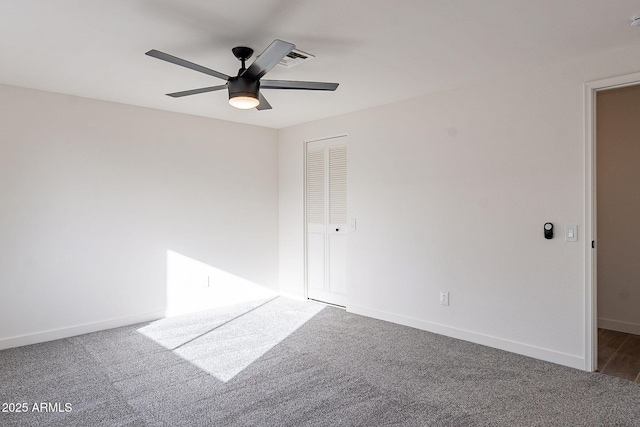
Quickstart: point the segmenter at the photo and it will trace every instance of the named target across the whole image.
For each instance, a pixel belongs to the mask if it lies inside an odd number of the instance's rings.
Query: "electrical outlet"
[[[449,293],[447,292],[440,292],[440,305],[447,306],[449,306]]]

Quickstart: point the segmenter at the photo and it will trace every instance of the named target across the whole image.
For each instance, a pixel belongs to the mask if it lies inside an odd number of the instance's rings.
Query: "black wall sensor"
[[[547,239],[552,239],[553,237],[553,224],[549,222],[548,222],[544,224],[544,237]]]

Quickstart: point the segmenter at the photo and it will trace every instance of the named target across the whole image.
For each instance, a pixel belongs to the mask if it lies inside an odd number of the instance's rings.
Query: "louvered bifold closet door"
[[[328,240],[328,283],[330,293],[346,294],[346,262],[347,228],[347,147],[343,137],[327,141],[328,151],[328,170],[329,174],[328,185],[329,190],[328,211],[329,215]]]
[[[326,167],[326,144],[314,142],[307,145],[307,176],[306,183],[307,231],[307,287],[310,298],[318,299],[316,293],[324,293],[325,286],[326,254],[327,250],[326,241],[326,208],[327,204],[326,195],[327,180]]]
[[[335,225],[347,224],[347,146],[336,146],[328,148],[329,158],[329,223]]]
[[[346,252],[347,222],[347,151],[346,136],[307,143],[306,171],[307,261],[307,289],[309,298],[340,305],[346,305]]]

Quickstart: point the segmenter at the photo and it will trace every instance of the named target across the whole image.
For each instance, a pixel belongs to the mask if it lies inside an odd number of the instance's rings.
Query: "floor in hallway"
[[[598,371],[602,373],[623,378],[640,383],[640,336],[621,332],[603,329],[598,329]]]

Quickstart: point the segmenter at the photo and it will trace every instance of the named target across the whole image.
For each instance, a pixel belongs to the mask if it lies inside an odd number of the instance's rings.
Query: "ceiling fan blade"
[[[339,84],[337,83],[314,82],[296,81],[270,80],[261,80],[260,85],[261,89],[282,89],[305,90],[335,91]]]
[[[244,77],[248,77],[254,79],[259,79],[274,67],[282,59],[295,48],[295,45],[278,39],[276,39],[261,53],[251,65],[242,75]]]
[[[168,54],[153,49],[145,53],[147,55],[159,59],[184,67],[206,74],[225,80],[229,80],[230,76],[208,68],[202,66]]]
[[[261,92],[259,95],[259,104],[256,108],[258,109],[256,110],[265,110],[272,109],[272,107],[270,104],[262,94]]]
[[[201,88],[167,94],[167,95],[175,98],[192,95],[220,90],[228,88],[226,84],[225,85],[221,85]]]

